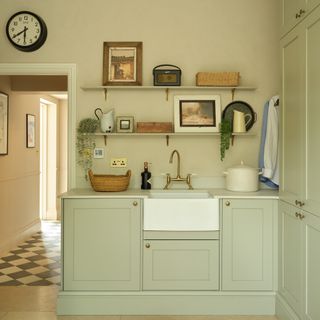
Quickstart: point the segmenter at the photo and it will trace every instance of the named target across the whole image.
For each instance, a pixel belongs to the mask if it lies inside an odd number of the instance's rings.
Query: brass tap
[[[182,182],[186,182],[188,186],[189,189],[193,189],[192,185],[191,184],[191,174],[188,174],[186,178],[182,178],[180,174],[180,162],[181,160],[179,152],[175,149],[171,154],[169,161],[169,163],[173,163],[173,157],[175,153],[177,156],[177,176],[174,178],[171,177],[170,174],[167,174],[166,177],[166,184],[164,188],[164,189],[168,189],[168,188],[172,181]]]

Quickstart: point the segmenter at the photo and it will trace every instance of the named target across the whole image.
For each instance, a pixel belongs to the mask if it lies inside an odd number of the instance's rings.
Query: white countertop
[[[125,191],[119,192],[96,192],[90,188],[84,189],[74,189],[59,196],[64,199],[69,198],[149,198],[149,190],[129,189]],[[214,198],[226,198],[253,199],[251,198],[260,199],[279,199],[278,190],[262,189],[256,192],[239,192],[229,191],[225,189],[194,189],[197,190],[205,190],[211,193]],[[156,191],[157,189],[151,189]],[[163,189],[158,189],[159,191]]]

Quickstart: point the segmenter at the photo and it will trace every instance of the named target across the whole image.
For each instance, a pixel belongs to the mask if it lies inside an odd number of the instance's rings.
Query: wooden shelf
[[[168,100],[169,92],[170,90],[175,91],[180,91],[184,90],[193,91],[197,90],[208,91],[220,91],[231,90],[232,100],[234,100],[234,96],[235,90],[252,91],[256,90],[256,87],[246,86],[227,87],[221,86],[82,86],[81,89],[85,91],[104,91],[105,99],[107,101],[108,90],[127,90],[131,91],[146,90],[164,90],[166,94],[166,100]]]
[[[88,135],[99,136],[104,137],[105,145],[107,145],[107,138],[110,137],[138,137],[136,136],[143,137],[148,137],[146,136],[153,137],[165,137],[167,146],[169,145],[169,138],[171,137],[194,136],[194,137],[201,136],[212,136],[219,137],[220,133],[219,132],[215,133],[214,132],[208,133],[196,133],[192,132],[188,133],[177,133],[173,132],[171,133],[100,133],[86,134]],[[239,136],[245,137],[254,136],[257,134],[253,133],[235,133],[233,134],[232,135],[232,144],[235,137]]]

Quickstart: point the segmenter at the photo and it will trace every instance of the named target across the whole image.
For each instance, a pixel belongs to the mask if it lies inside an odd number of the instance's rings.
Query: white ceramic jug
[[[252,120],[252,116],[249,114],[245,114],[242,112],[235,110],[233,110],[233,132],[239,133],[246,132],[246,125]]]
[[[94,112],[98,120],[100,120],[100,127],[101,131],[105,133],[109,133],[113,131],[114,125],[114,109],[112,109],[109,111],[105,113],[99,108],[96,108]],[[100,118],[97,113],[98,111],[101,113]]]

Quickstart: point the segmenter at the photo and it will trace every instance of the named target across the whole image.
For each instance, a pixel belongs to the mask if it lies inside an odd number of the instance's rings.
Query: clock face
[[[33,51],[41,47],[45,41],[47,36],[47,30],[46,26],[44,22],[40,17],[35,14],[31,12],[26,11],[22,11],[13,15],[9,20],[7,24],[6,29],[7,36],[11,43],[18,49],[24,51]]]

